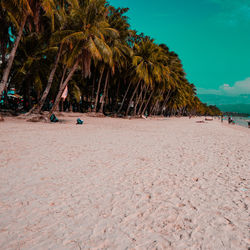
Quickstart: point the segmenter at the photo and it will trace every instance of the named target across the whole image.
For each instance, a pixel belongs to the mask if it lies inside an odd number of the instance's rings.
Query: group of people
[[[235,124],[235,121],[231,118],[233,117],[228,116],[228,124]],[[221,122],[223,122],[223,116],[221,116]]]

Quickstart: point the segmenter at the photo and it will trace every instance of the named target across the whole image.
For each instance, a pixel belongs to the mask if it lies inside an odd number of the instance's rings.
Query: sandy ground
[[[59,124],[33,123],[7,117],[0,125],[0,249],[217,249],[248,249],[250,245],[249,234],[250,129],[223,125],[218,120],[205,123],[195,123],[200,118],[143,119],[129,120],[121,119],[85,117],[81,115],[85,122],[83,126],[75,125],[76,117],[61,117],[65,123]]]

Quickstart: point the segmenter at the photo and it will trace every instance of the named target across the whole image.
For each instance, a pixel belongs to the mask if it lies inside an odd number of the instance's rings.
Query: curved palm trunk
[[[144,108],[142,112],[142,114],[144,114],[152,97],[154,92],[153,89],[150,95]]]
[[[134,116],[136,116],[137,111],[137,107],[139,103],[142,98],[142,95],[145,88],[145,85],[142,85],[140,93],[135,105],[134,112]]]
[[[96,96],[95,104],[94,108],[94,112],[96,112],[97,111],[97,107],[99,96],[101,82],[104,71],[104,67],[102,67],[100,77],[98,82],[98,86]]]
[[[137,104],[138,103],[139,95],[138,90],[139,92],[139,87],[135,95],[134,102],[133,112],[133,116],[135,116],[136,113],[135,110],[137,107],[136,103]]]
[[[63,74],[61,80],[59,89],[60,87],[61,89],[61,87],[63,84],[65,76],[67,70],[67,66],[65,64]]]
[[[27,15],[26,14],[23,18],[21,25],[19,29],[18,34],[16,38],[15,42],[8,59],[7,65],[3,73],[3,76],[0,85],[0,99],[5,88],[8,80],[9,75],[13,62],[18,46],[22,36],[24,27],[26,23],[27,17]]]
[[[124,96],[120,107],[118,111],[116,112],[119,113],[120,113],[124,104],[125,100],[129,90],[132,83],[131,80],[129,84],[129,85],[126,91]],[[125,83],[125,80],[124,81]]]
[[[170,96],[170,91],[172,90],[169,89],[167,96],[164,101],[162,106],[161,115],[163,115],[164,109],[165,105],[166,107],[167,101],[168,101]]]
[[[56,58],[54,66],[49,76],[47,85],[40,100],[39,101],[36,107],[33,107],[29,113],[40,113],[48,95],[51,88],[52,83],[53,81],[56,70],[57,67],[59,62],[62,51],[62,45],[61,43],[59,50],[59,51]],[[62,80],[63,79],[65,74],[64,72]]]
[[[153,114],[155,117],[158,113],[159,109],[159,100],[157,104],[155,107],[154,112],[153,110]]]
[[[152,107],[149,113],[150,116],[154,111],[156,107],[158,104],[159,100],[157,100]]]
[[[63,73],[60,84],[59,89],[62,87],[64,80],[67,69],[67,67],[65,64]],[[55,111],[59,111],[61,109],[62,112],[63,110],[63,105],[64,101],[63,100],[60,106],[60,100],[59,102],[55,110]]]
[[[79,62],[79,60],[78,58],[76,62],[69,73],[67,77],[60,88],[55,101],[52,108],[49,113],[49,118],[55,110],[60,101],[62,95],[64,90],[68,83],[71,79],[78,66]]]
[[[129,110],[134,97],[141,82],[141,80],[140,80],[137,85],[130,99],[128,107],[127,106],[126,116],[128,116]]]
[[[103,113],[105,102],[106,97],[107,93],[107,88],[108,84],[109,74],[110,70],[108,68],[105,81],[104,92],[103,97],[103,101],[99,110],[100,113]]]
[[[159,100],[157,100],[154,105],[150,112],[150,115],[153,114],[155,115],[159,105]],[[160,97],[163,93],[163,89],[160,93]]]
[[[142,102],[139,108],[137,115],[141,115],[141,111],[145,100],[146,98],[147,93],[149,86],[148,84],[145,91],[142,101]]]

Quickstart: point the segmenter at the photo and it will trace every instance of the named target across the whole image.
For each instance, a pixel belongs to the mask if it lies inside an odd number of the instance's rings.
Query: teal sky
[[[250,94],[250,0],[157,0],[153,1],[145,0],[109,0],[110,4],[116,7],[127,7],[130,9],[127,15],[132,28],[138,31],[150,36],[155,39],[156,43],[165,43],[169,48],[177,53],[181,59],[189,81],[195,84],[198,90],[198,94],[212,94],[227,95]]]

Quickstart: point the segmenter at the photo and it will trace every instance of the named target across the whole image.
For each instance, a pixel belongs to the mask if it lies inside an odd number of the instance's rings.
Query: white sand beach
[[[15,118],[6,118],[0,125],[0,249],[183,249],[246,249],[250,247],[249,229],[250,149],[250,129],[223,124],[218,120],[196,123],[200,118],[175,118],[135,119],[94,118],[79,114],[84,121],[84,125],[75,125],[77,114],[65,115],[62,123],[53,124],[47,123],[34,123]]]

